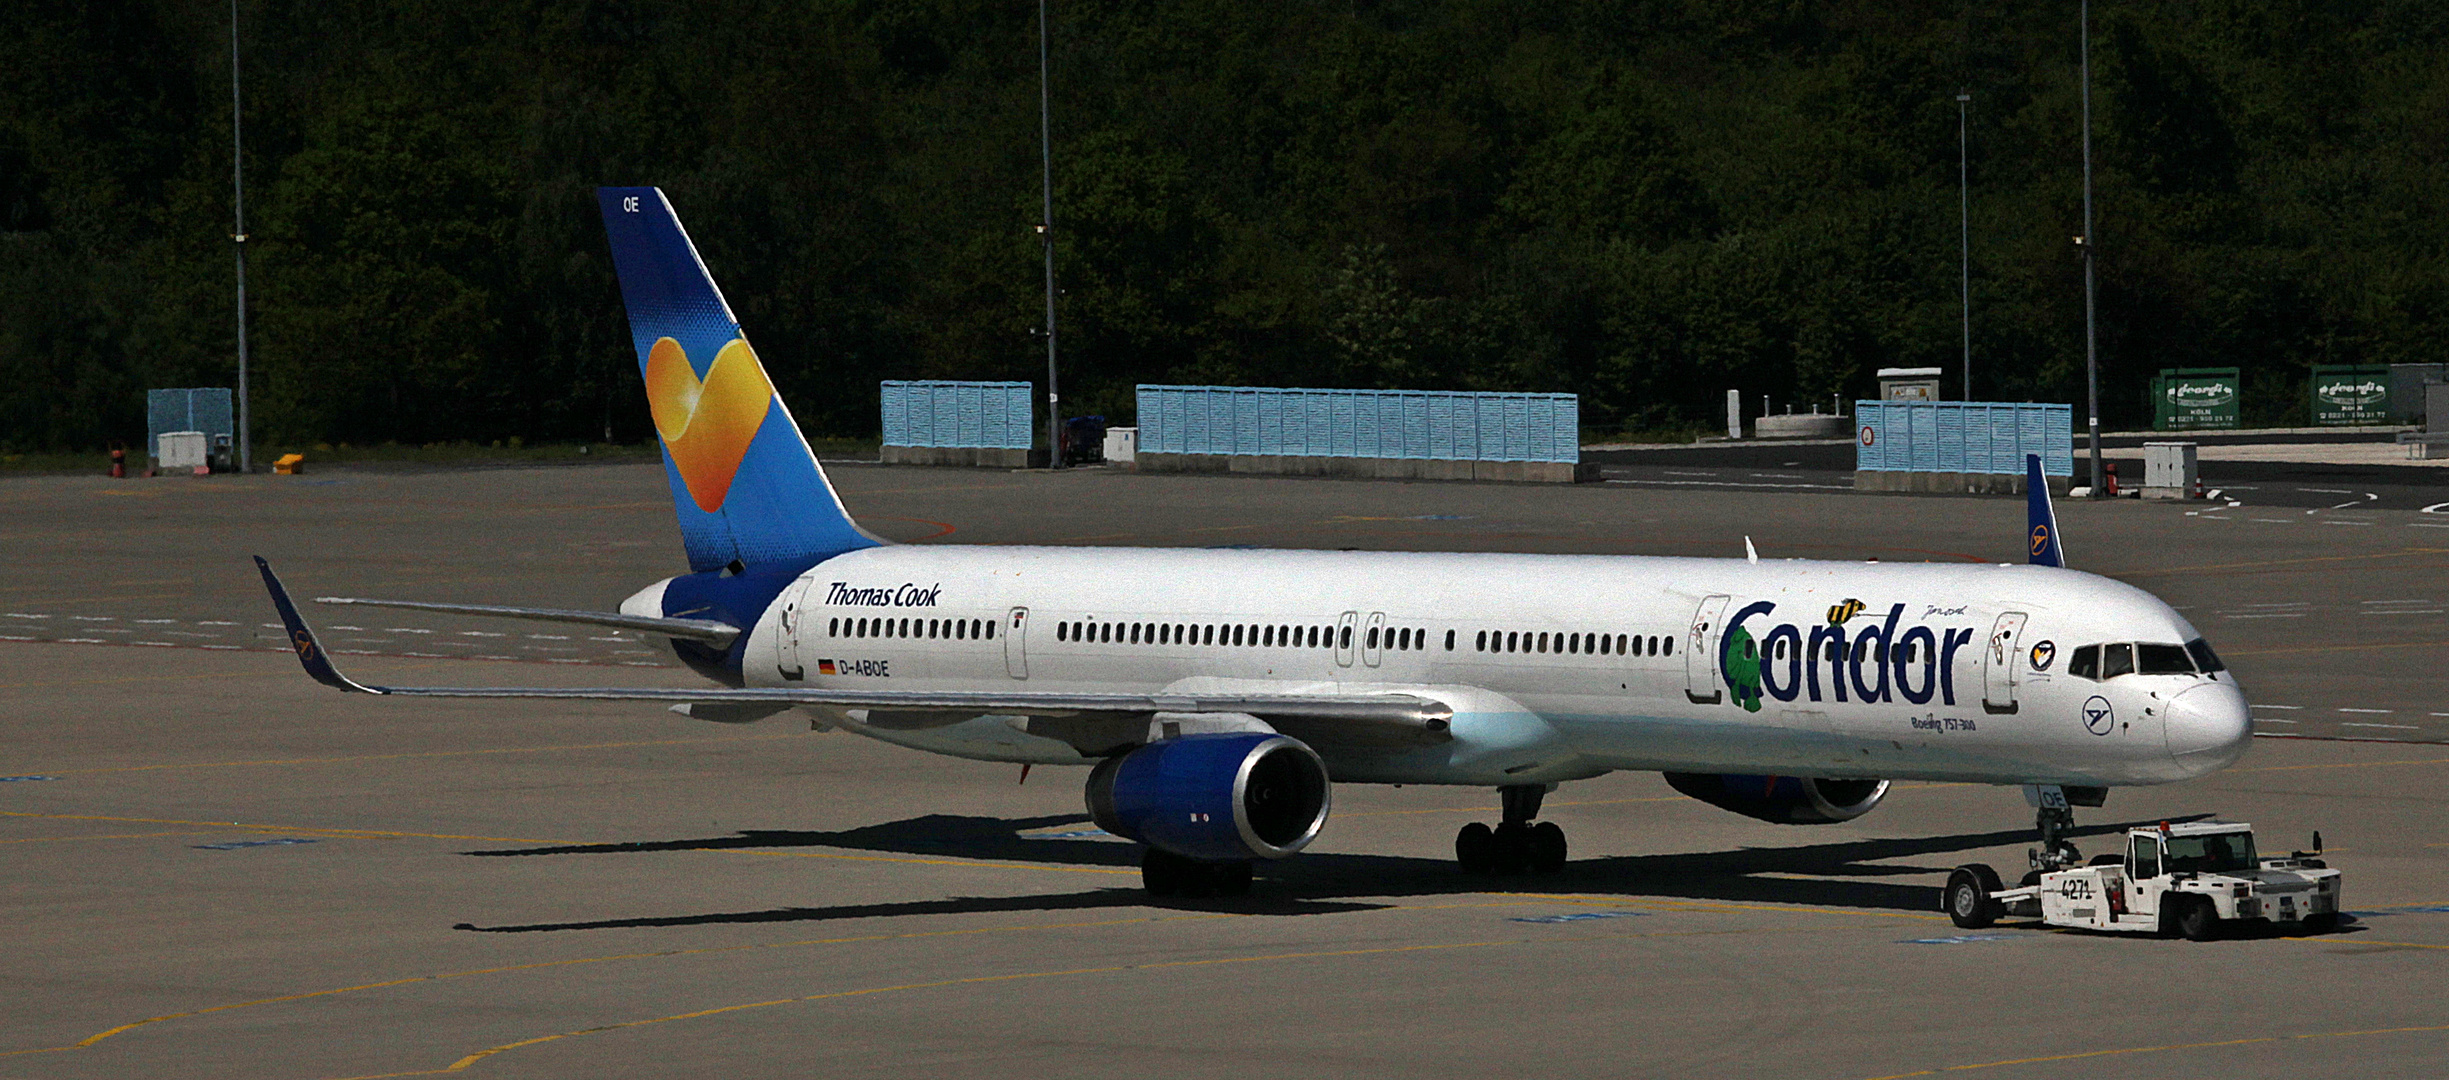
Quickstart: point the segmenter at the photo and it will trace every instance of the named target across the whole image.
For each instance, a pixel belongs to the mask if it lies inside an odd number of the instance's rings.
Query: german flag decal
[[[839,675],[835,661],[831,659],[818,659],[818,673],[822,675]]]

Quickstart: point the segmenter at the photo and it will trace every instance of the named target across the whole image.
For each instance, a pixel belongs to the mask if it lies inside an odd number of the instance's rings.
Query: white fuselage
[[[908,690],[1019,689],[1092,693],[1401,691],[1451,706],[1451,740],[1429,746],[1319,747],[1338,780],[1488,785],[1545,783],[1629,770],[2112,786],[2162,783],[2196,777],[2234,762],[2250,737],[2245,701],[2229,674],[2123,675],[2103,681],[2066,674],[2075,647],[2106,642],[2186,643],[2200,637],[2182,617],[2142,590],[2083,572],[2020,565],[1839,563],[1643,557],[1171,549],[897,546],[851,552],[820,563],[784,592],[751,632],[743,671],[749,685]],[[871,727],[855,712],[827,714],[845,726],[903,745],[988,760],[1086,764],[1079,750],[994,716],[917,729]]]

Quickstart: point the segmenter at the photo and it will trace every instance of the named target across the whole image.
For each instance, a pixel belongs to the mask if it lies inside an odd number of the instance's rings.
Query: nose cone
[[[2199,777],[2229,766],[2242,756],[2251,740],[2251,718],[2248,704],[2237,687],[2223,683],[2204,683],[2177,694],[2166,706],[2165,738],[2168,751],[2186,777]]]

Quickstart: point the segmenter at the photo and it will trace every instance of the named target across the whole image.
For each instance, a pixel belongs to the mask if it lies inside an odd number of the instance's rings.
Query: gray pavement
[[[2408,509],[2225,511],[2129,503],[2062,507],[2070,558],[2185,607],[2246,681],[2264,738],[2240,766],[2194,785],[2117,791],[2087,828],[2208,813],[2257,822],[2273,847],[2323,829],[2357,919],[2337,935],[2192,944],[2005,927],[1963,935],[1932,910],[1947,868],[1974,859],[2020,871],[2031,814],[2011,788],[1904,784],[1871,816],[1824,828],[1766,826],[1677,796],[1651,775],[1570,784],[1548,801],[1575,846],[1563,875],[1488,881],[1450,867],[1453,829],[1495,815],[1484,790],[1347,786],[1313,851],[1267,870],[1249,900],[1151,904],[1137,891],[1131,846],[1096,835],[1079,809],[1079,774],[933,758],[779,719],[741,728],[693,723],[647,705],[365,700],[310,684],[280,646],[245,555],[271,556],[298,592],[605,607],[680,563],[659,470],[600,468],[124,481],[0,480],[10,567],[0,589],[0,854],[10,946],[0,970],[0,1077],[666,1076],[1681,1075],[1738,1067],[1782,1077],[2287,1075],[2449,1075],[2449,867],[2445,815],[2449,522]],[[1171,544],[1739,555],[1748,534],[1766,557],[2013,560],[2022,503],[1770,489],[1440,484],[835,467],[845,498],[873,530],[913,542]],[[688,685],[689,675],[629,636],[321,609],[354,671],[383,680]]]

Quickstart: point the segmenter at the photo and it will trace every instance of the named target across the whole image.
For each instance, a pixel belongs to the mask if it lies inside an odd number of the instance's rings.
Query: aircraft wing
[[[267,561],[255,559],[301,664],[314,680],[343,691],[388,696],[650,701],[677,704],[820,706],[888,712],[994,714],[1050,718],[1163,712],[1225,713],[1348,724],[1358,728],[1432,736],[1443,735],[1453,712],[1449,706],[1430,698],[1398,693],[1334,695],[1294,694],[1096,694],[1014,691],[917,691],[810,688],[648,688],[380,686],[359,683],[339,671],[312,632]],[[433,610],[467,610],[466,606],[432,605]]]

